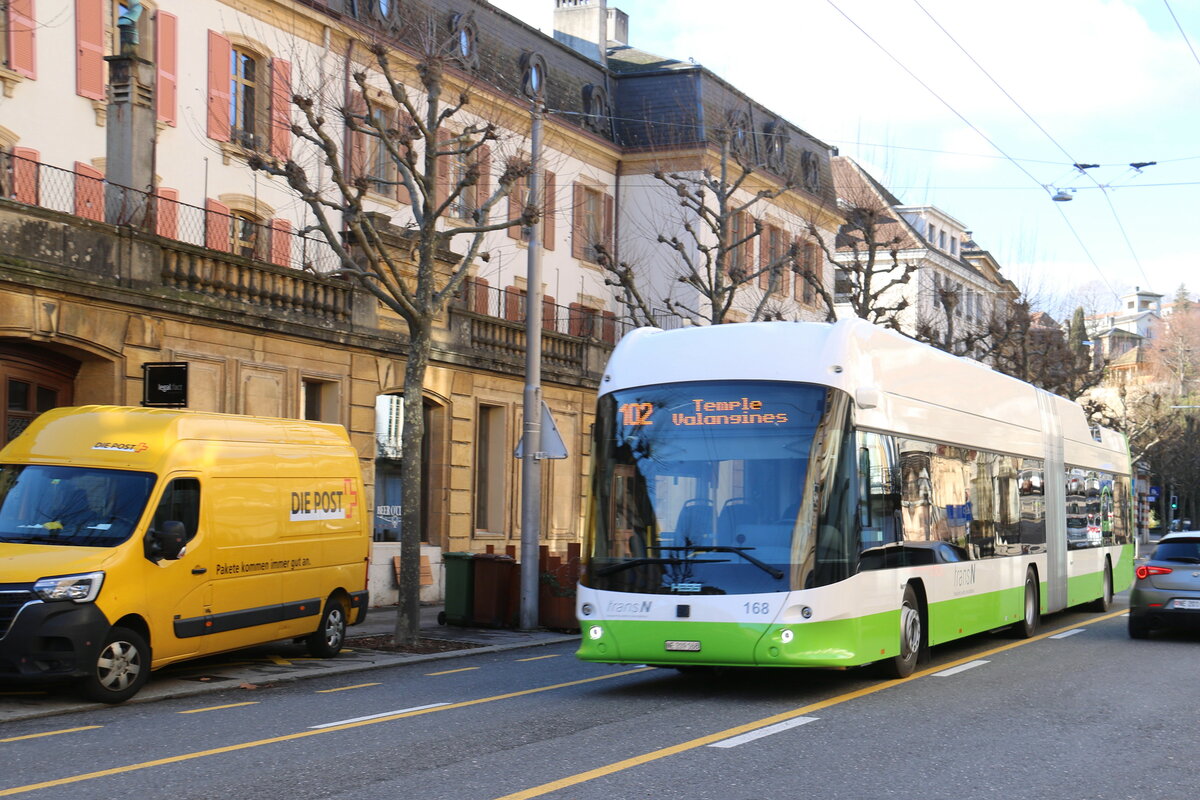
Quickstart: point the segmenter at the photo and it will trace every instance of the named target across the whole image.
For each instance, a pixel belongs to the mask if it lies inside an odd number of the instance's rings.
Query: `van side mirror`
[[[163,521],[161,529],[151,529],[146,533],[145,544],[146,557],[156,563],[162,559],[173,560],[180,558],[186,545],[187,539],[187,531],[183,522],[175,520]]]

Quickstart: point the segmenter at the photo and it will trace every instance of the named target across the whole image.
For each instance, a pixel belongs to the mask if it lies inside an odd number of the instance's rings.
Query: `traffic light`
[[[1178,508],[1178,500],[1177,495],[1172,494],[1170,497],[1170,506],[1173,510]]]

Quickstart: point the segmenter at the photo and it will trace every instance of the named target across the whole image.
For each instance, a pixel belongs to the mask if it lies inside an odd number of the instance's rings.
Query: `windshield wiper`
[[[594,571],[597,576],[604,576],[636,566],[659,564],[669,564],[674,565],[704,563],[726,563],[728,559],[695,559],[672,557],[670,558],[639,558],[613,564],[599,568]],[[661,548],[647,548],[651,549],[663,549]]]
[[[750,563],[777,579],[782,579],[785,573],[777,568],[770,565],[745,552],[756,548],[750,547],[718,546],[687,545],[685,546],[673,546],[651,547],[646,549],[655,550],[680,551],[691,553],[704,552],[735,553]],[[702,563],[693,560],[692,563]]]

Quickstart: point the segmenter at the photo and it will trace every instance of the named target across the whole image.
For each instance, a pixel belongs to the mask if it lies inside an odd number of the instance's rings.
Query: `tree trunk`
[[[409,320],[410,348],[405,369],[404,387],[403,430],[400,473],[402,490],[401,531],[401,565],[399,583],[399,599],[394,638],[397,644],[415,644],[419,638],[420,622],[420,572],[419,545],[422,528],[422,444],[424,436],[423,389],[431,342],[431,324],[427,319],[417,322]]]

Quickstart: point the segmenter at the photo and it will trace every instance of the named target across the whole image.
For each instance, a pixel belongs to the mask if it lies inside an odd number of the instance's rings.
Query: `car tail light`
[[[1170,568],[1155,566],[1141,565],[1136,568],[1135,574],[1138,579],[1145,579],[1152,575],[1170,574],[1173,570]]]

